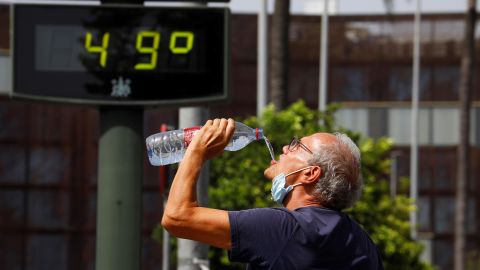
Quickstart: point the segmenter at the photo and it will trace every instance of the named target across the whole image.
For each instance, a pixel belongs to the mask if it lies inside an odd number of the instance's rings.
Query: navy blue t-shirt
[[[364,230],[344,213],[315,206],[308,206],[291,211],[285,208],[264,208],[229,212],[232,247],[229,253],[230,260],[233,261],[249,263],[247,269],[296,270],[316,270],[345,269],[372,270],[383,269],[380,255],[377,248]]]

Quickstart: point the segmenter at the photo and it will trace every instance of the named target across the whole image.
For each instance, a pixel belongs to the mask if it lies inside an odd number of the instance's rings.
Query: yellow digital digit
[[[149,63],[140,63],[136,64],[134,68],[137,70],[150,70],[155,69],[157,65],[158,53],[158,49],[160,41],[160,32],[145,31],[141,31],[137,36],[136,44],[136,48],[139,53],[146,54],[151,54]],[[143,46],[143,38],[152,38],[152,46]]]
[[[176,31],[171,34],[170,41],[170,46],[169,46],[172,53],[177,54],[186,54],[190,52],[190,51],[193,47],[194,38],[194,34],[192,32],[184,31]],[[177,40],[178,38],[182,38],[186,39],[186,43],[184,47],[179,47],[177,44]]]
[[[109,36],[110,36],[109,32],[104,33],[102,38],[102,42],[100,46],[92,46],[92,34],[88,31],[85,36],[85,47],[88,52],[93,53],[99,53],[100,57],[99,62],[101,67],[105,68],[107,59],[107,50],[109,43]]]

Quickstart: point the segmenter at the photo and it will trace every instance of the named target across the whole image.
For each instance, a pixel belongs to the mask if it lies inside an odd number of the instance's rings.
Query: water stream
[[[267,137],[264,136],[264,139],[268,149],[271,156],[271,159],[274,160],[275,160],[275,157],[273,148],[270,142]]]

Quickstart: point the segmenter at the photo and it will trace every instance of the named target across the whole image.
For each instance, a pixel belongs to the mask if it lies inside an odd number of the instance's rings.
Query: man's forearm
[[[183,222],[191,215],[190,211],[194,208],[199,206],[196,197],[196,183],[200,173],[204,161],[201,155],[192,151],[187,151],[183,161],[180,164],[171,186],[166,206],[164,210],[164,216],[162,220],[163,224],[166,220],[164,219],[172,219],[169,221],[178,222]]]

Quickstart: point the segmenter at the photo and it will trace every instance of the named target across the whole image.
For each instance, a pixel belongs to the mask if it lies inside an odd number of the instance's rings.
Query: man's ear
[[[302,183],[307,184],[315,183],[321,176],[322,170],[320,166],[312,166],[314,167],[310,167],[309,170],[304,170],[303,175]]]

